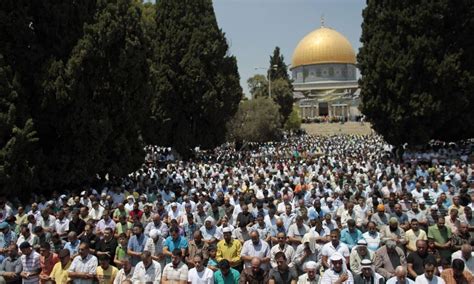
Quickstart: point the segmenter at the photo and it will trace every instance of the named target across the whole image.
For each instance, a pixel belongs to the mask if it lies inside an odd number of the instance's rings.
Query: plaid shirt
[[[21,257],[21,261],[24,273],[25,272],[29,272],[27,273],[34,274],[40,272],[41,269],[40,264],[40,254],[35,251],[33,251],[28,255],[22,255]],[[39,274],[35,275],[37,276],[30,277],[29,279],[23,279],[23,283],[38,283],[39,281]]]

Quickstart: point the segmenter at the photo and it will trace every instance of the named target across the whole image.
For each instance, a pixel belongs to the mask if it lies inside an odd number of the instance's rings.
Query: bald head
[[[258,268],[259,266],[260,268],[261,260],[259,258],[255,257],[253,258],[252,258],[251,262],[251,266],[254,267]]]
[[[405,278],[407,274],[407,269],[406,271],[405,267],[401,266],[397,266],[395,270],[395,273],[396,277],[400,280],[405,279]]]
[[[467,260],[471,258],[472,254],[472,246],[469,244],[463,244],[461,247],[461,253],[463,257],[463,258]]]

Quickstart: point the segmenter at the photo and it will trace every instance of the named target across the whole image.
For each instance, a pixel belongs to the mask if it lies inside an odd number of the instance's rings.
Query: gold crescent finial
[[[325,22],[324,15],[323,13],[321,16],[321,27],[324,27]]]

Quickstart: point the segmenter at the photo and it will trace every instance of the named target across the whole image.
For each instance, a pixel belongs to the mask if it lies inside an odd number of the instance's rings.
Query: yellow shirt
[[[71,264],[71,262],[70,260],[64,268],[63,268],[60,261],[54,265],[54,266],[50,274],[50,277],[58,284],[65,284],[70,280],[68,277],[68,271]]]
[[[242,245],[240,241],[236,240],[232,240],[232,242],[230,245],[226,243],[224,239],[220,241],[219,241],[217,245],[216,259],[219,262],[224,259],[228,260],[230,263],[232,267],[238,266],[241,262],[241,253]]]
[[[15,223],[19,226],[23,224],[28,224],[28,220],[27,219],[28,215],[27,214],[23,214],[21,217],[18,213],[16,216],[15,214],[16,219]]]
[[[96,270],[96,275],[99,280],[99,283],[102,284],[113,284],[115,278],[118,272],[118,269],[110,264],[106,271],[99,265]]]
[[[416,247],[416,241],[419,240],[427,240],[427,235],[425,231],[421,229],[418,230],[418,236],[416,235],[412,229],[409,230],[405,232],[405,239],[407,242],[406,247],[409,251],[413,252],[417,250]]]

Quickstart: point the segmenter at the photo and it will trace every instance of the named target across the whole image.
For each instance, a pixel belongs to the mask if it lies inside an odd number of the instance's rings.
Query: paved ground
[[[320,123],[302,124],[302,128],[305,129],[308,134],[317,135],[324,135],[345,134],[357,134],[366,135],[372,133],[372,130],[369,123],[365,123],[362,125],[358,122],[347,122],[343,124],[337,123]]]

